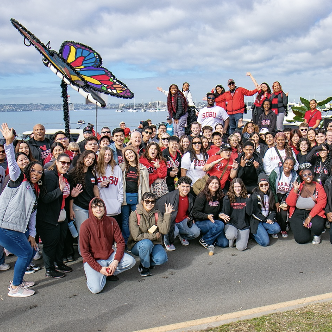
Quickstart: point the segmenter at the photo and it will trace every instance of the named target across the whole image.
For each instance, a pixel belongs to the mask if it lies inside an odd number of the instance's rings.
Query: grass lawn
[[[258,332],[291,331],[308,332],[306,331],[315,332],[332,332],[332,303],[328,302],[326,303],[314,304],[302,308],[279,313],[272,314],[253,319],[240,321],[223,325],[217,328],[204,330],[204,331],[215,332],[226,332],[230,331],[235,332]]]

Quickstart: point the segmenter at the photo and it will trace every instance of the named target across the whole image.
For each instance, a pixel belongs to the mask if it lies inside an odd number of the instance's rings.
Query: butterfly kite
[[[91,102],[101,107],[106,107],[105,101],[97,93],[103,93],[122,98],[132,99],[134,94],[107,69],[102,66],[102,59],[100,55],[91,48],[80,43],[69,41],[63,42],[58,53],[50,48],[49,43],[45,45],[35,36],[15,19],[10,19],[13,26],[23,35],[25,45],[30,46],[31,44],[43,55],[43,63],[48,67],[59,77]]]

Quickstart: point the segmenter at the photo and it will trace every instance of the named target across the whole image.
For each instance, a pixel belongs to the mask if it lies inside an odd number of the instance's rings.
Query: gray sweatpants
[[[174,136],[176,136],[180,138],[185,134],[185,128],[187,125],[187,123],[188,113],[187,113],[181,117],[180,118],[177,124],[174,122],[174,118],[173,120],[173,124]]]
[[[285,114],[283,113],[279,113],[277,116],[277,120],[276,127],[277,125],[277,130],[283,131],[284,127],[283,125],[284,117]]]
[[[229,241],[229,246],[232,247],[235,240],[236,240],[236,248],[241,251],[245,250],[247,247],[248,242],[250,233],[250,229],[239,230],[234,226],[226,223],[225,228],[225,235],[226,237]]]

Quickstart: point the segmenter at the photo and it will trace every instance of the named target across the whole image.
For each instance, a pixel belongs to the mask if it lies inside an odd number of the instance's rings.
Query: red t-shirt
[[[209,176],[216,176],[220,178],[227,164],[227,168],[223,176],[220,180],[220,185],[221,189],[223,189],[226,183],[226,182],[229,178],[233,163],[233,159],[231,157],[228,159],[224,159],[220,161],[220,162],[213,166],[213,168],[208,171]],[[207,160],[206,164],[209,164],[216,160],[220,159],[220,155],[215,155],[211,157]]]
[[[310,126],[308,127],[313,127],[316,123],[317,120],[321,120],[322,119],[321,114],[322,113],[318,110],[316,109],[312,111],[311,110],[306,112],[304,118],[308,124]]]
[[[187,212],[189,207],[189,203],[188,196],[182,197],[180,194],[179,197],[178,212],[175,221],[177,223],[181,222],[182,221],[186,218],[188,217]]]

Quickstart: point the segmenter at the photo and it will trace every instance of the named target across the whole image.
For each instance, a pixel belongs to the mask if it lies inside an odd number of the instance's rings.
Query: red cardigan
[[[167,167],[165,162],[161,160],[159,160],[160,167],[158,169],[154,167],[154,166],[149,160],[144,157],[141,157],[140,159],[140,163],[147,167],[149,175],[149,183],[150,187],[151,185],[155,180],[159,178],[162,179],[166,177],[167,175]]]
[[[325,208],[327,203],[327,197],[324,188],[319,183],[315,182],[316,186],[316,190],[314,195],[314,199],[316,203],[316,204],[312,209],[309,214],[311,218],[315,217],[317,215],[323,218],[326,218],[325,212]],[[289,194],[286,200],[287,205],[290,207],[289,212],[289,217],[291,217],[295,211],[296,205],[297,200],[302,190],[304,182],[303,181],[300,185],[299,190],[300,191],[296,192],[292,189]]]

